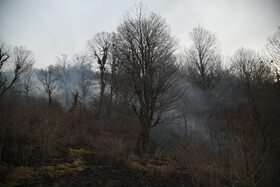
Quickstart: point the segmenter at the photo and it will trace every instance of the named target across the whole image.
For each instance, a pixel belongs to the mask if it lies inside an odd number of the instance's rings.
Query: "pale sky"
[[[135,0],[31,0],[0,0],[0,39],[10,46],[15,46],[22,45],[33,51],[36,60],[35,67],[40,68],[45,67],[56,62],[56,57],[63,53],[71,57],[75,54],[85,51],[86,42],[98,32],[106,31],[108,32],[115,31],[125,11],[131,8],[141,1]],[[189,34],[195,26],[200,25],[214,33],[215,33],[221,45],[222,54],[226,56],[232,55],[238,48],[244,47],[260,51],[263,47],[266,41],[268,36],[276,32],[277,28],[280,24],[280,0],[142,0],[141,2],[148,7],[148,10],[158,13],[164,18],[170,26],[173,34],[180,42],[180,47],[185,48],[191,45],[189,38]]]

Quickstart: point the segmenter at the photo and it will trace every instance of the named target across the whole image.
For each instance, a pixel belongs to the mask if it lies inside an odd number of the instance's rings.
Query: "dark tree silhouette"
[[[171,36],[169,27],[163,18],[156,14],[147,12],[143,6],[139,5],[133,10],[133,14],[128,13],[124,18],[118,29],[118,35],[120,38],[120,51],[122,60],[124,64],[124,70],[132,83],[133,97],[131,100],[132,107],[140,122],[140,131],[139,138],[137,142],[136,152],[141,155],[146,153],[149,140],[150,129],[155,126],[161,123],[161,118],[166,111],[171,109],[171,104],[174,100],[174,98],[170,98],[168,94],[175,87],[172,87],[174,82],[173,80],[175,69],[175,58],[173,54],[175,49],[175,44],[174,40]]]
[[[60,88],[63,90],[64,94],[63,93],[64,101],[64,107],[69,108],[69,100],[70,80],[71,68],[70,63],[66,54],[63,54],[59,57],[57,57],[56,70],[57,68],[57,76]]]
[[[78,89],[81,94],[80,93],[80,97],[82,101],[82,111],[83,113],[86,106],[86,101],[88,97],[90,94],[91,88],[93,84],[93,77],[92,66],[88,59],[88,56],[84,54],[79,54],[81,55],[76,55],[74,58],[74,62],[76,63],[77,69],[77,73],[78,77],[77,82],[77,91]]]
[[[87,44],[91,57],[96,58],[99,67],[100,79],[100,93],[99,104],[97,112],[97,118],[99,118],[103,105],[104,95],[106,84],[106,66],[108,63],[109,49],[111,45],[112,40],[111,39],[111,34],[106,32],[102,32],[96,34],[93,39],[89,40]]]
[[[4,63],[8,62],[10,56],[8,50],[6,49],[4,44],[3,43],[0,47],[0,94],[2,95],[12,87],[19,79],[24,71],[34,63],[34,60],[32,52],[21,46],[19,47],[15,47],[13,51],[12,62],[14,64],[13,71],[13,77],[10,82],[7,76],[2,75],[2,70]]]
[[[194,28],[190,34],[190,37],[193,42],[191,48],[186,51],[186,60],[187,58],[186,68],[188,80],[196,85],[202,89],[213,89],[215,84],[215,80],[217,78],[218,72],[221,68],[221,60],[215,35],[210,32],[199,26]]]
[[[41,84],[42,84],[44,92],[47,94],[48,98],[49,105],[51,105],[52,101],[52,95],[57,88],[57,68],[56,70],[54,66],[51,65],[46,68],[47,69],[42,69],[37,73],[37,77]]]
[[[26,69],[26,70],[23,74],[21,79],[21,83],[23,88],[23,92],[26,98],[27,101],[29,98],[29,94],[30,92],[33,88],[36,82],[35,83],[34,77],[35,75],[34,70],[32,66],[31,66]]]
[[[120,84],[120,80],[123,73],[123,63],[121,55],[120,48],[121,41],[119,41],[120,38],[118,37],[116,33],[112,33],[112,43],[110,49],[111,60],[110,63],[110,78],[108,79],[109,85],[110,83],[109,97],[106,109],[107,109],[107,113],[110,114],[111,112],[111,105],[113,101],[113,98],[119,90]]]
[[[248,104],[250,109],[251,119],[253,126],[257,127],[261,134],[264,142],[263,149],[265,150],[267,145],[266,136],[265,132],[266,128],[265,124],[261,123],[260,114],[259,104],[260,96],[261,91],[265,84],[271,80],[271,73],[270,69],[261,59],[254,51],[243,48],[240,48],[235,54],[232,60],[232,66],[231,68],[234,75],[237,76],[240,82],[240,85],[244,93],[248,100]]]

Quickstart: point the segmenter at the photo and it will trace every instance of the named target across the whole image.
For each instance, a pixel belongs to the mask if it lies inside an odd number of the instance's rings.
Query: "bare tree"
[[[8,76],[3,76],[2,72],[4,63],[8,62],[9,56],[10,58],[9,53],[4,44],[3,43],[0,47],[0,93],[1,95],[5,93],[7,91],[17,82],[24,71],[34,63],[34,60],[32,52],[21,46],[19,47],[15,47],[13,51],[13,56],[12,63],[14,64],[13,69],[14,74],[10,82],[7,77]]]
[[[10,55],[8,49],[6,49],[6,47],[4,43],[2,43],[0,47],[0,83],[1,93],[4,92],[5,85],[7,84],[6,81],[7,83],[7,78],[2,76],[3,67],[4,63],[8,63],[7,62],[10,57]]]
[[[47,69],[42,69],[37,73],[37,77],[40,83],[42,84],[44,92],[47,94],[48,98],[49,105],[51,105],[52,101],[52,95],[57,88],[57,80],[56,71],[57,71],[54,66],[51,65],[46,68]]]
[[[140,122],[140,131],[139,138],[137,142],[136,152],[141,155],[146,153],[149,140],[150,129],[158,124],[162,123],[162,117],[165,113],[172,108],[171,103],[175,100],[169,94],[173,89],[175,66],[176,59],[173,54],[175,49],[175,43],[173,38],[171,37],[170,30],[164,19],[154,13],[148,13],[141,4],[133,10],[134,14],[129,13],[124,17],[122,22],[118,28],[118,34],[121,42],[120,49],[122,60],[124,64],[124,70],[128,76],[132,83],[133,97],[131,100],[132,107]]]
[[[277,32],[272,35],[273,36],[268,37],[268,40],[266,46],[266,52],[267,54],[271,60],[271,64],[276,74],[276,77],[277,81],[279,84],[280,85],[280,50],[280,26],[278,26],[278,28]]]
[[[74,58],[77,68],[77,72],[78,80],[77,85],[78,89],[81,93],[82,105],[82,110],[84,110],[86,104],[86,100],[88,97],[90,93],[90,90],[93,84],[93,77],[92,66],[90,62],[89,61],[87,56],[83,54],[79,55],[76,55]]]
[[[2,68],[5,62],[7,62],[10,56],[9,54],[9,50],[7,49],[6,48],[5,44],[1,42],[0,51],[0,70],[2,70]]]
[[[57,57],[57,61],[56,65],[57,69],[58,81],[60,83],[59,85],[63,91],[64,93],[63,98],[64,96],[64,107],[68,108],[69,106],[69,83],[70,79],[71,67],[68,59],[66,54],[63,54],[59,57]]]
[[[213,89],[216,76],[218,75],[216,71],[221,69],[221,60],[215,35],[210,32],[199,26],[194,28],[190,34],[190,37],[193,42],[191,48],[186,51],[186,57],[187,59],[186,68],[188,80],[196,85],[202,89]]]
[[[111,69],[110,73],[110,77],[109,81],[110,85],[109,98],[107,106],[107,111],[109,115],[111,111],[111,105],[114,97],[118,90],[120,85],[119,81],[121,76],[123,73],[123,62],[121,57],[122,53],[120,51],[120,47],[121,41],[119,41],[120,38],[118,37],[116,33],[112,33],[112,43],[110,49],[111,58],[110,65]]]
[[[88,41],[87,46],[91,57],[97,59],[98,67],[99,65],[100,81],[100,89],[99,106],[97,112],[97,118],[99,118],[102,108],[103,105],[104,95],[106,84],[106,65],[108,64],[109,50],[112,41],[111,38],[111,34],[106,32],[100,32],[102,33],[97,33],[94,37],[94,38]]]
[[[248,104],[250,109],[251,118],[253,126],[258,128],[262,136],[264,144],[264,149],[266,149],[266,138],[265,131],[266,127],[265,124],[261,123],[259,107],[259,101],[261,90],[265,84],[267,82],[271,80],[271,74],[270,69],[267,64],[261,60],[261,59],[254,51],[243,48],[240,48],[235,54],[232,60],[232,65],[231,69],[235,76],[239,77],[241,87],[248,100]]]
[[[29,67],[28,67],[26,71],[23,74],[21,80],[23,88],[23,92],[26,98],[27,101],[29,98],[29,93],[32,89],[35,83],[34,77],[35,73],[34,75],[34,70],[32,66],[31,66]]]

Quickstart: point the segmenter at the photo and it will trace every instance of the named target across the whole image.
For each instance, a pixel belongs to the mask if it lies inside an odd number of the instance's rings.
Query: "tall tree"
[[[123,73],[123,67],[122,56],[121,58],[122,53],[120,51],[120,47],[121,41],[119,41],[120,38],[118,37],[116,33],[112,33],[112,43],[110,49],[110,53],[111,57],[110,66],[111,69],[110,74],[109,85],[110,83],[109,97],[107,105],[107,111],[109,115],[111,111],[111,106],[113,99],[113,98],[118,91],[118,90],[120,86],[120,80],[121,76]]]
[[[202,89],[213,89],[217,75],[218,75],[217,71],[221,70],[221,60],[218,48],[217,40],[214,34],[210,32],[199,26],[194,28],[190,34],[190,37],[193,42],[193,45],[186,52],[187,63],[186,64],[186,68],[188,80]]]
[[[136,152],[141,155],[146,153],[149,140],[150,129],[155,126],[161,123],[162,117],[167,110],[171,109],[171,104],[174,99],[168,94],[173,88],[176,57],[174,57],[175,45],[174,39],[171,36],[169,27],[163,18],[154,13],[147,12],[145,8],[140,3],[132,12],[127,14],[123,19],[117,30],[121,42],[120,47],[121,57],[124,64],[124,70],[128,77],[132,83],[133,96],[131,105],[139,120],[140,124],[140,132],[136,147]]]
[[[267,142],[266,141],[266,136],[265,132],[266,128],[265,124],[261,123],[260,114],[259,104],[259,100],[261,95],[261,90],[265,84],[271,80],[271,73],[270,69],[253,50],[249,50],[244,48],[240,48],[235,54],[232,60],[232,65],[231,69],[235,76],[239,79],[240,85],[244,93],[248,100],[248,103],[250,110],[252,125],[258,128],[262,136],[264,144],[263,148],[266,149]]]
[[[84,54],[79,54],[81,55],[76,55],[74,58],[74,62],[76,63],[77,71],[77,77],[78,75],[77,82],[78,80],[77,85],[78,89],[80,92],[81,93],[80,96],[82,100],[82,113],[84,110],[86,105],[86,101],[89,95],[90,95],[90,91],[93,84],[93,77],[92,66],[88,59],[88,56]]]
[[[42,69],[37,73],[37,77],[41,84],[42,84],[44,92],[47,94],[48,98],[49,105],[51,105],[52,101],[52,95],[57,88],[57,68],[56,70],[54,66],[51,65],[46,68],[47,69]]]
[[[57,61],[56,65],[57,69],[58,82],[60,83],[59,85],[62,90],[63,90],[64,94],[63,93],[64,103],[64,108],[65,106],[67,110],[68,109],[70,105],[69,104],[69,96],[70,78],[71,68],[70,63],[68,59],[66,54],[63,54],[59,57],[57,57]]]
[[[109,50],[112,41],[111,38],[111,34],[106,32],[100,32],[102,33],[98,33],[90,40],[89,40],[87,44],[91,57],[95,58],[99,67],[100,79],[100,91],[99,104],[97,112],[97,118],[99,118],[103,105],[104,95],[106,84],[106,65],[108,64]]]
[[[26,69],[26,70],[23,74],[21,79],[21,83],[23,88],[23,92],[26,98],[27,101],[29,99],[29,95],[30,91],[33,89],[35,82],[34,77],[35,73],[34,75],[34,70],[32,66],[31,66]]]

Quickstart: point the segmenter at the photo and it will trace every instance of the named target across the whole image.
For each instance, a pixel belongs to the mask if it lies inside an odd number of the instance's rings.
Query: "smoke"
[[[181,138],[197,138],[199,144],[207,144],[211,147],[215,147],[218,143],[226,146],[228,143],[225,137],[217,136],[217,130],[220,128],[221,124],[218,118],[224,110],[235,108],[246,102],[246,98],[242,95],[236,78],[225,71],[222,79],[218,81],[213,89],[203,89],[189,82],[182,77],[181,79],[180,87],[183,91],[183,95],[179,101],[176,111],[174,111],[174,115],[180,114],[180,118],[171,122],[164,126],[160,126],[152,130],[151,139],[154,143],[159,144],[163,142],[167,142],[171,143]]]

